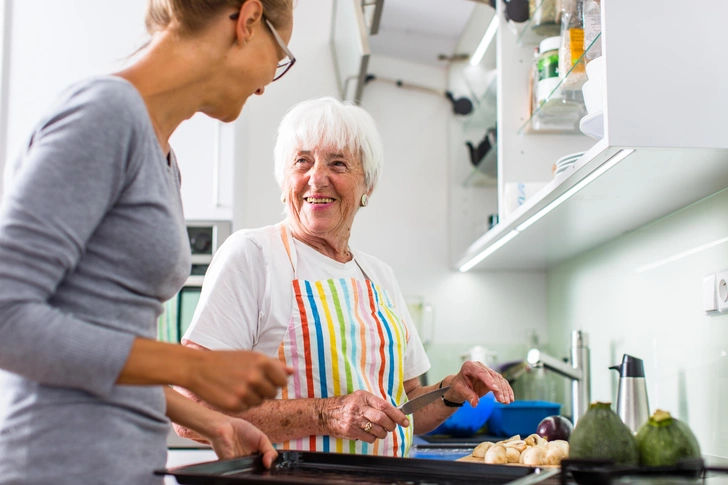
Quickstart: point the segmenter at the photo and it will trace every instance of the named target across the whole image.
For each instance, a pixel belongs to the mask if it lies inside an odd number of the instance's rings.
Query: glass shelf
[[[541,104],[522,125],[518,130],[517,134],[532,133],[547,133],[580,134],[579,123],[582,117],[586,115],[581,87],[583,83],[577,82],[576,73],[583,75],[586,80],[585,67],[587,59],[586,55],[601,37],[601,32],[596,37],[572,66],[567,73],[552,90]]]
[[[486,155],[485,159],[476,167],[473,167],[462,183],[463,188],[480,187],[497,187],[497,172],[495,169],[497,148],[494,147],[490,149],[493,153],[490,161],[491,155]]]
[[[486,89],[483,95],[473,101],[474,106],[473,113],[463,122],[463,129],[468,132],[473,131],[481,131],[484,133],[489,128],[495,127],[497,115],[497,76],[493,76]]]
[[[557,20],[556,4],[556,0],[538,0],[538,3],[527,21],[521,24],[512,23],[517,30],[517,41],[519,45],[538,45],[543,39],[554,36],[560,35],[560,20]],[[553,20],[552,22],[544,21],[548,18]],[[534,21],[542,20],[539,24]]]

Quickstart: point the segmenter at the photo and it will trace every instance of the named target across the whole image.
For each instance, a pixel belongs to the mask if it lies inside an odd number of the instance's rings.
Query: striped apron
[[[278,350],[278,359],[295,370],[287,385],[281,389],[279,397],[283,399],[310,398],[325,398],[350,394],[358,390],[364,390],[397,406],[407,401],[404,389],[404,355],[409,334],[406,327],[397,315],[391,299],[387,292],[371,281],[361,267],[366,280],[346,278],[317,281],[296,279],[297,260],[293,241],[283,222],[279,226],[282,239],[294,272],[293,287],[293,309],[288,328]],[[372,444],[360,441],[323,436],[310,436],[278,444],[276,448],[285,449],[407,457],[413,436],[413,420],[410,416],[410,425],[407,429],[399,426],[383,440],[378,439]]]

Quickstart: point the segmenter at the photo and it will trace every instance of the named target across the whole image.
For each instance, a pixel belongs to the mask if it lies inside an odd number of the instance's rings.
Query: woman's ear
[[[258,25],[262,22],[263,12],[263,7],[259,0],[246,0],[241,6],[237,20],[236,33],[236,39],[239,44],[245,44],[252,38],[257,25]]]

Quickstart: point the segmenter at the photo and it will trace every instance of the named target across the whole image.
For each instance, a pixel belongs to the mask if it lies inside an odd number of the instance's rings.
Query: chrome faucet
[[[527,360],[530,365],[542,365],[546,368],[572,380],[572,421],[575,426],[579,418],[586,412],[591,400],[590,383],[590,354],[587,333],[576,330],[572,332],[571,353],[571,365],[544,353],[537,349],[532,349],[528,352]]]

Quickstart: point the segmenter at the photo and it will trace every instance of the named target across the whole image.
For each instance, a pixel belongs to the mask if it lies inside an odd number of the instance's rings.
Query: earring
[[[363,194],[361,200],[361,207],[366,207],[368,204],[368,198],[367,194]]]
[[[282,203],[286,203],[286,195],[284,194],[282,194],[280,199]]]

